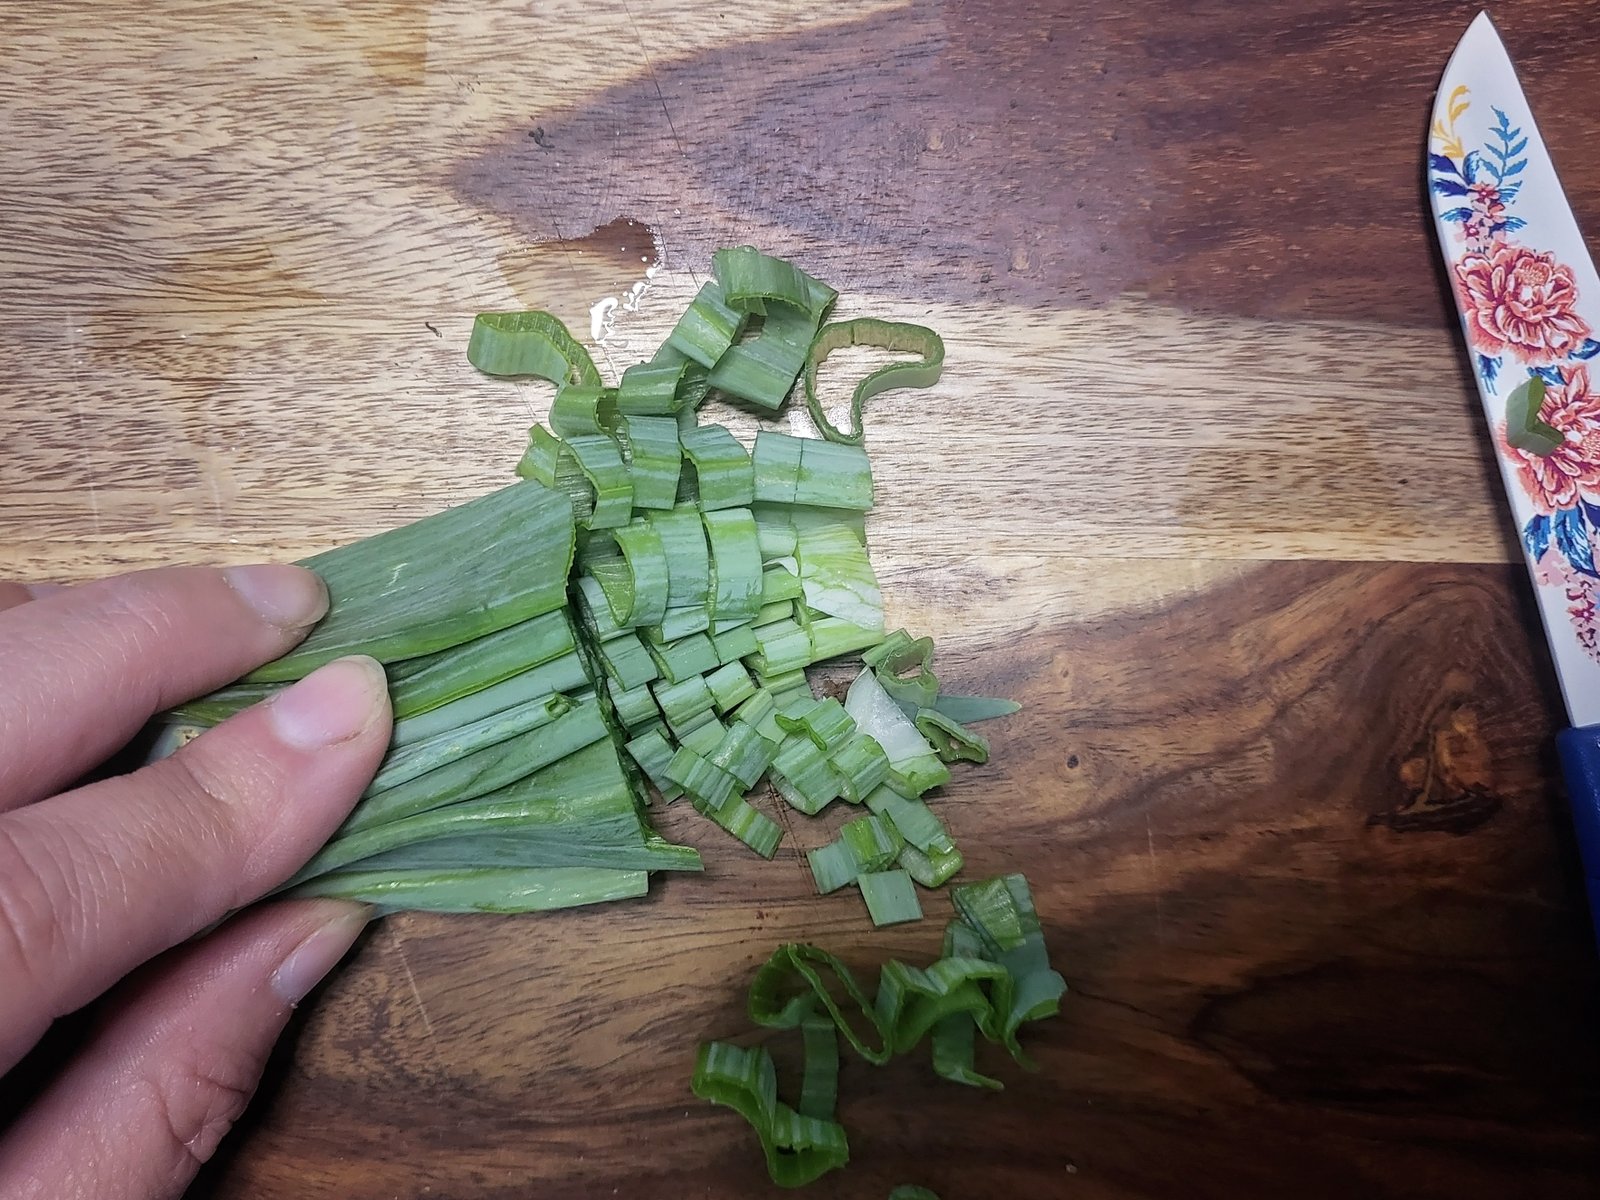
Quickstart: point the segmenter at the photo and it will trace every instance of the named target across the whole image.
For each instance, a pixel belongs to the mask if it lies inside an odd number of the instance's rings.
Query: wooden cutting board
[[[951,1197],[1589,1196],[1600,1152],[1600,983],[1548,744],[1560,707],[1506,521],[1423,206],[1420,151],[1434,83],[1473,3],[1035,5],[1009,0],[850,5],[454,2],[32,5],[0,2],[0,574],[67,581],[157,563],[295,557],[465,500],[505,481],[545,390],[478,377],[462,354],[475,310],[550,308],[587,336],[594,306],[618,302],[594,333],[608,375],[650,352],[725,243],[791,254],[842,289],[841,311],[924,321],[944,332],[950,365],[937,389],[883,396],[868,418],[882,501],[868,527],[895,621],[939,637],[941,674],[956,688],[1013,695],[1026,705],[939,802],[975,876],[1025,870],[1070,991],[1060,1018],[1029,1031],[1037,1075],[993,1061],[1007,1090],[983,1095],[938,1081],[920,1057],[884,1071],[845,1065],[842,1109],[856,1161],[809,1194],[872,1199],[913,1181]],[[295,1026],[256,1105],[197,1191],[225,1198],[772,1195],[747,1128],[686,1089],[696,1041],[740,1033],[749,973],[780,941],[816,940],[859,967],[935,956],[948,899],[930,896],[925,923],[875,932],[851,896],[814,897],[802,857],[830,825],[798,822],[772,865],[677,810],[661,826],[705,850],[705,877],[662,881],[648,900],[534,919],[398,917],[383,921]],[[1599,33],[1575,0],[1495,9],[1583,222],[1600,229]]]

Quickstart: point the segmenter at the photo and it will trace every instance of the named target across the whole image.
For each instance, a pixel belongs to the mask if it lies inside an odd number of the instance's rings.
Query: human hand
[[[366,909],[337,901],[284,901],[247,911],[196,942],[187,939],[284,881],[327,840],[368,784],[388,743],[391,717],[381,666],[366,658],[343,659],[200,736],[171,756],[125,776],[71,786],[127,743],[151,715],[229,682],[296,644],[326,609],[326,591],[313,573],[286,566],[160,569],[47,592],[0,584],[0,1073],[10,1070],[59,1017],[81,1007],[154,958],[116,990],[78,1054],[0,1137],[0,1197],[45,1200],[141,1200],[179,1195],[239,1115],[291,1010],[349,949],[366,921]]]

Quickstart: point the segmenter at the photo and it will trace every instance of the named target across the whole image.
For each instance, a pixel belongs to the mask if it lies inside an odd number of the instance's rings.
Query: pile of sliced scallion
[[[758,972],[749,990],[748,1013],[760,1027],[801,1030],[803,1042],[803,1077],[795,1104],[779,1100],[775,1064],[765,1045],[748,1048],[716,1041],[701,1045],[691,1083],[696,1096],[734,1108],[753,1126],[763,1147],[770,1177],[781,1186],[800,1186],[848,1162],[846,1130],[834,1119],[839,1065],[838,1034],[868,1063],[882,1065],[930,1038],[934,1071],[943,1078],[970,1086],[999,1089],[1002,1083],[975,1070],[976,1034],[1003,1045],[1018,1063],[1032,1067],[1016,1039],[1020,1025],[1055,1013],[1066,984],[1049,965],[1040,925],[1025,878],[1017,873],[952,889],[957,918],[946,926],[942,958],[921,970],[891,958],[881,969],[876,995],[870,999],[847,967],[832,954],[807,944],[782,945]]]
[[[917,888],[944,885],[964,860],[925,795],[949,780],[951,761],[986,762],[989,744],[965,725],[1016,711],[1011,701],[943,693],[932,670],[932,640],[886,631],[882,596],[866,550],[863,516],[874,500],[861,408],[886,388],[931,386],[942,371],[944,345],[931,329],[868,319],[826,323],[836,292],[792,264],[743,247],[717,252],[714,272],[652,359],[627,368],[612,388],[561,322],[546,312],[480,313],[466,353],[483,373],[553,382],[548,426],[534,426],[514,485],[438,515],[304,561],[328,582],[330,612],[294,652],[167,717],[169,747],[343,654],[367,653],[386,665],[395,718],[393,740],[375,778],[335,837],[285,887],[296,895],[346,897],[390,910],[528,912],[641,896],[652,870],[700,870],[698,852],[660,839],[647,820],[651,788],[669,802],[686,796],[697,811],[764,857],[774,856],[783,828],[746,797],[764,779],[793,810],[814,816],[838,799],[863,811],[807,857],[820,894],[856,886],[875,925],[919,919]],[[807,1065],[798,1105],[780,1103],[770,1055],[714,1042],[701,1049],[693,1090],[741,1111],[759,1132],[774,1180],[796,1185],[846,1161],[845,1133],[833,1120],[838,1030],[868,1062],[880,1063],[931,1036],[936,1073],[967,1085],[999,1087],[972,1066],[976,1033],[1001,1042],[1022,1062],[1017,1026],[1054,1011],[1063,983],[1049,968],[1026,881],[1014,876],[958,887],[943,957],[924,971],[890,961],[871,1003],[837,958],[809,946],[783,946],[756,978],[749,1009],[757,1025],[802,1029]],[[833,351],[854,344],[917,355],[871,372],[854,389],[847,432],[829,423],[816,394],[817,369]],[[747,448],[725,426],[698,421],[708,395],[776,415],[799,380],[820,439],[762,429]],[[842,700],[815,696],[805,669],[852,654],[864,664]],[[858,1020],[848,1020],[822,978],[839,981]]]
[[[931,386],[942,368],[943,346],[931,329],[871,320],[824,323],[837,293],[792,264],[745,247],[719,251],[708,281],[652,359],[630,367],[608,388],[587,351],[548,312],[481,313],[467,357],[489,375],[544,378],[557,386],[546,426],[535,426],[517,472],[525,481],[411,525],[306,560],[329,584],[331,611],[300,647],[237,684],[175,710],[170,720],[190,728],[208,726],[343,653],[366,652],[387,665],[396,720],[392,746],[371,786],[335,837],[288,885],[298,894],[349,897],[390,909],[509,912],[556,908],[643,894],[650,870],[699,870],[697,851],[661,840],[647,822],[648,782],[668,801],[686,795],[697,810],[766,858],[775,854],[783,829],[745,797],[764,778],[793,809],[812,816],[838,798],[865,811],[809,858],[821,892],[854,884],[878,924],[920,917],[913,881],[932,888],[951,878],[963,859],[923,794],[949,780],[948,760],[985,760],[987,744],[960,724],[1015,710],[1011,702],[942,695],[930,669],[931,641],[885,632],[883,600],[866,550],[862,514],[872,506],[873,482],[862,433],[861,405],[886,387]],[[850,432],[834,430],[816,398],[817,367],[834,349],[856,343],[919,355],[876,370],[855,388]],[[762,430],[747,449],[726,427],[697,419],[709,394],[775,414],[801,377],[822,439]],[[816,698],[805,674],[811,664],[864,652],[866,667],[843,701]]]

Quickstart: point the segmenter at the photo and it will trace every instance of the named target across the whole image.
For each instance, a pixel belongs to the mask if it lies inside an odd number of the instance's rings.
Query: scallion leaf
[[[934,747],[940,758],[946,762],[963,760],[981,764],[987,762],[990,748],[987,739],[967,729],[935,709],[923,709],[917,715],[914,722],[917,729]]]
[[[1564,438],[1562,431],[1543,421],[1540,416],[1546,392],[1545,380],[1540,376],[1534,374],[1511,392],[1506,399],[1506,436],[1508,443],[1514,447],[1539,456],[1548,456],[1563,444]]]
[[[940,379],[944,357],[944,343],[934,331],[921,326],[864,318],[828,324],[819,330],[808,351],[804,366],[804,384],[808,410],[822,435],[830,441],[858,445],[864,440],[863,407],[868,399],[893,388],[927,388]],[[889,351],[915,353],[921,356],[917,362],[893,362],[868,374],[854,387],[850,410],[851,427],[848,433],[841,432],[828,421],[817,396],[816,380],[819,367],[834,350],[850,345],[865,345]]]
[[[297,680],[322,665],[351,653],[362,653],[387,663],[438,652],[562,607],[574,546],[572,512],[559,496],[537,485],[517,484],[414,523],[301,561],[325,581],[331,598],[328,613],[293,651],[249,674],[248,682]],[[452,546],[455,552],[447,561],[438,554],[439,546]]]
[[[469,362],[485,374],[497,376],[535,376],[560,385],[570,383],[599,386],[602,381],[590,355],[571,335],[564,324],[546,311],[479,313],[475,319],[466,354]]]
[[[940,693],[930,707],[953,721],[968,724],[1011,715],[1019,711],[1022,706],[1015,701],[1005,698],[975,695],[957,695]]]
[[[922,919],[922,911],[909,875],[900,868],[875,872],[861,872],[856,879],[874,925],[879,927]]]

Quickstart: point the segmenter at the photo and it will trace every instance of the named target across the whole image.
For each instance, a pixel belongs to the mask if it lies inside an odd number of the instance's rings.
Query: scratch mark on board
[[[399,958],[409,986],[417,1004],[430,1044],[437,1039],[423,998],[417,985],[414,974],[410,966],[400,934],[392,930],[392,942]]]
[[[1158,942],[1164,942],[1164,910],[1160,877],[1153,837],[1153,828],[1150,816],[1146,814],[1147,849],[1152,882],[1155,886],[1156,937]]]

